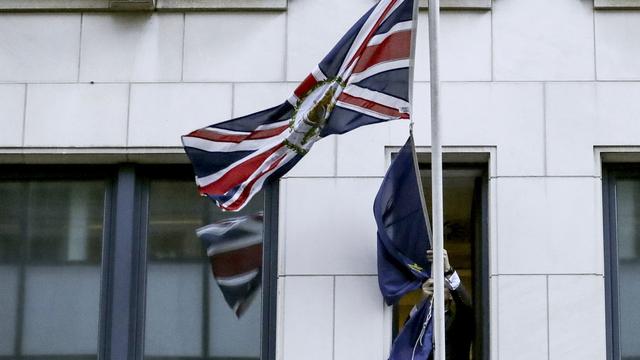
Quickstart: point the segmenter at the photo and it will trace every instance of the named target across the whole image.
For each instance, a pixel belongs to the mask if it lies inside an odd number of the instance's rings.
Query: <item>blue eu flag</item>
[[[385,176],[374,203],[374,214],[377,225],[378,249],[378,274],[379,284],[383,297],[388,305],[394,304],[404,295],[419,288],[430,276],[430,265],[426,259],[426,252],[431,246],[430,226],[426,213],[413,140],[411,136],[393,161]],[[398,336],[391,352],[390,360],[410,360],[415,355],[417,359],[426,359],[431,350],[431,302],[421,304],[413,313]]]

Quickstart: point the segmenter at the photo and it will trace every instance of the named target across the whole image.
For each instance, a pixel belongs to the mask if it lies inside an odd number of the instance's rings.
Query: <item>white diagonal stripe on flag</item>
[[[254,151],[265,147],[269,148],[283,141],[287,136],[289,132],[286,130],[278,136],[269,138],[252,140],[245,140],[239,143],[229,142],[214,142],[209,140],[196,137],[187,136],[183,137],[183,145],[208,152],[226,152],[249,151]]]
[[[240,204],[235,204],[245,191],[247,186],[251,186],[248,197],[250,198],[261,189],[264,183],[269,176],[286,164],[298,154],[285,147],[281,149],[285,153],[283,154],[279,151],[271,155],[272,160],[267,160],[251,177],[249,181],[245,181],[236,192],[233,197],[221,205],[224,209],[235,211]],[[276,161],[278,162],[276,166],[270,169],[267,169]],[[253,184],[250,183],[257,178],[258,180]]]
[[[366,46],[373,46],[381,44],[385,39],[394,34],[398,32],[405,31],[412,31],[413,21],[405,21],[407,22],[402,22],[395,25],[391,28],[388,32],[374,36]]]
[[[319,82],[327,80],[327,77],[317,65],[312,72],[312,76]]]
[[[386,120],[390,120],[397,119],[397,117],[379,113],[370,110],[362,107],[340,101],[336,102],[336,106],[340,107],[368,115],[379,119]]]
[[[402,0],[381,0],[360,30],[357,36],[352,44],[338,73],[342,77],[344,78],[348,76],[347,71],[355,61],[353,58],[361,47],[364,41],[366,41],[371,32],[376,30],[372,28],[378,23],[378,21],[389,5],[396,5],[403,2]]]
[[[400,111],[407,111],[404,109],[408,109],[410,104],[406,101],[383,93],[371,90],[357,86],[352,84],[346,87],[343,92],[353,96],[372,101],[377,103],[388,107],[397,109]]]
[[[254,245],[262,243],[262,235],[263,234],[259,233],[251,237],[239,240],[229,241],[218,244],[211,245],[207,250],[207,256],[212,256],[214,255],[241,249]]]
[[[242,285],[248,282],[257,276],[259,272],[258,270],[253,270],[246,273],[238,275],[231,277],[223,277],[217,276],[216,280],[220,285],[230,287]]]
[[[359,73],[352,74],[348,81],[349,84],[357,83],[358,82],[377,74],[387,71],[404,68],[408,68],[410,64],[410,59],[401,59],[403,60],[398,60],[381,63],[374,65]]]
[[[399,0],[401,1],[398,1],[386,15],[383,20],[383,22],[393,14],[394,11],[396,10],[403,4],[404,0]]]
[[[200,130],[209,131],[210,131],[218,133],[225,135],[235,135],[240,136],[247,135],[251,134],[251,131],[241,131],[229,130],[212,126],[210,126],[202,129]]]
[[[249,156],[245,157],[214,173],[205,177],[196,177],[196,184],[200,187],[205,187],[210,185],[218,180],[223,177],[226,173],[235,168],[242,165],[242,164],[273,149],[273,147],[269,147],[265,146],[264,148],[260,148]],[[282,140],[274,143],[278,144],[282,143]]]

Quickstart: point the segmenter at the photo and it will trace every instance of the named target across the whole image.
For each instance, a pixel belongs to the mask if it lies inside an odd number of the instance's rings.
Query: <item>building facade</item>
[[[265,211],[265,237],[262,287],[246,314],[236,320],[213,280],[194,229],[227,216],[197,196],[190,168],[180,145],[180,135],[201,127],[280,104],[359,16],[376,2],[372,0],[163,0],[137,2],[98,0],[0,0],[0,282],[0,359],[142,359],[233,359],[326,360],[385,359],[403,309],[384,306],[377,284],[376,234],[372,202],[392,157],[408,136],[408,122],[398,121],[369,126],[321,140],[297,166],[250,205],[246,213]],[[441,39],[443,140],[445,155],[445,211],[451,224],[445,244],[473,292],[477,319],[473,359],[640,359],[640,313],[636,305],[640,287],[640,170],[640,16],[639,0],[443,0]],[[416,140],[428,191],[430,136],[427,9],[420,10],[413,100]]]

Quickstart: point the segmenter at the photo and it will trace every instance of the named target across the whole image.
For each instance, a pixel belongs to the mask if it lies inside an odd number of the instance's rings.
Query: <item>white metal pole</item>
[[[438,53],[440,7],[439,0],[429,0],[429,39],[430,61],[431,117],[432,181],[433,245],[433,257],[432,276],[434,280],[434,360],[445,360],[446,356],[445,347],[444,277],[443,250],[443,195],[442,172],[442,152],[440,126],[441,113],[440,106],[439,51]]]

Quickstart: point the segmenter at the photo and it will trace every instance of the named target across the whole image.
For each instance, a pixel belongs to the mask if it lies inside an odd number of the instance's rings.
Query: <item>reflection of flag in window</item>
[[[361,126],[391,120],[409,118],[409,90],[415,6],[413,0],[379,0],[347,33],[283,104],[251,115],[231,120],[194,131],[182,138],[186,152],[194,166],[197,184],[201,193],[210,197],[223,209],[233,211],[241,209],[262,187],[265,181],[281,176],[299,161],[318,139],[333,134],[341,134]]]
[[[261,284],[263,228],[263,213],[258,213],[253,215],[227,219],[200,228],[195,231],[203,243],[210,261],[213,275],[226,301],[238,317],[244,313]]]

